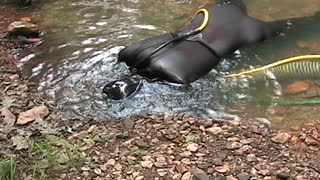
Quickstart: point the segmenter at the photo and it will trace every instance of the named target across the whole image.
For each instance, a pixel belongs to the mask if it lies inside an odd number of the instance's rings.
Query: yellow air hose
[[[279,61],[262,67],[246,71],[245,71],[238,73],[231,74],[223,76],[224,78],[235,77],[241,76],[244,75],[252,74],[257,72],[262,71],[278,66],[285,64],[287,64],[293,62],[305,60],[311,60],[320,59],[320,55],[301,55],[303,56],[298,56],[285,59]]]
[[[236,77],[244,75],[250,75],[256,73],[263,73],[267,70],[273,68],[277,70],[273,70],[281,74],[285,74],[287,75],[292,73],[296,73],[297,75],[301,75],[306,74],[311,77],[312,76],[319,78],[320,76],[320,63],[314,62],[309,61],[312,60],[320,60],[320,55],[301,55],[303,56],[298,56],[281,60],[277,62],[258,68],[233,74],[225,75],[224,78]],[[273,103],[281,105],[299,105],[316,104],[320,104],[320,99],[316,98],[318,99],[302,100],[296,100],[264,99],[249,99],[249,102],[262,103]],[[291,64],[288,64],[292,62],[300,62],[295,66]],[[287,65],[287,63],[289,67],[285,68],[280,65]],[[307,61],[302,61],[304,60],[309,60]],[[297,68],[299,69],[294,69]]]

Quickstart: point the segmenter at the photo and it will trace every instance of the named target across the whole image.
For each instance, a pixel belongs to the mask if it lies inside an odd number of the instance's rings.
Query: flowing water
[[[129,73],[125,64],[117,63],[117,54],[124,46],[141,39],[167,32],[171,32],[187,23],[194,12],[206,2],[215,2],[213,1],[189,0],[50,0],[39,2],[34,8],[33,18],[46,33],[44,37],[46,41],[34,52],[22,59],[21,64],[22,69],[39,85],[39,91],[43,93],[46,99],[57,106],[60,111],[68,118],[79,118],[83,117],[101,121],[138,114],[172,112],[185,112],[218,119],[255,119],[272,122],[278,128],[294,122],[298,124],[308,121],[319,120],[320,116],[316,111],[320,109],[316,106],[286,106],[262,104],[257,104],[247,101],[248,98],[283,98],[280,89],[286,85],[275,81],[268,81],[251,84],[245,78],[238,81],[220,79],[221,75],[241,71],[247,69],[264,65],[290,56],[320,52],[319,33],[320,19],[313,15],[320,10],[320,1],[316,0],[258,0],[244,0],[249,14],[258,18],[269,21],[290,18],[299,18],[298,25],[293,25],[294,32],[286,33],[279,37],[242,49],[232,56],[224,58],[220,65],[206,76],[188,86],[172,86],[159,83],[145,83],[142,89],[136,95],[121,101],[104,100],[101,92],[104,85]],[[285,98],[298,98],[295,96],[289,96]]]

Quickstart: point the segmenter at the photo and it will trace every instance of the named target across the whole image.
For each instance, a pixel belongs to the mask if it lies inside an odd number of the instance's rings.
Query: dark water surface
[[[318,106],[289,106],[254,104],[245,99],[250,98],[298,98],[282,95],[281,88],[286,85],[277,81],[249,84],[245,78],[237,81],[220,79],[218,76],[260,66],[296,55],[316,53],[320,52],[319,34],[320,18],[312,17],[298,20],[299,24],[293,26],[296,32],[284,34],[280,37],[242,49],[237,54],[225,58],[218,67],[206,76],[186,87],[172,86],[156,83],[150,84],[146,83],[140,92],[133,97],[122,101],[104,101],[101,92],[102,88],[106,83],[119,78],[128,73],[127,67],[123,64],[117,62],[117,54],[124,46],[138,40],[174,30],[188,22],[193,13],[204,4],[199,0],[76,0],[50,0],[36,6],[33,19],[37,20],[41,28],[46,31],[45,40],[39,51],[24,58],[21,63],[21,67],[39,86],[39,91],[43,93],[48,101],[56,105],[61,112],[69,118],[88,117],[97,120],[105,120],[137,114],[152,113],[160,113],[170,111],[191,113],[221,119],[245,119],[249,118],[270,121],[277,127],[282,127],[293,123],[297,124],[320,119]],[[316,0],[258,0],[245,0],[250,15],[266,20],[275,20],[308,16],[313,16],[320,8],[320,1]],[[290,78],[290,82],[296,80]]]

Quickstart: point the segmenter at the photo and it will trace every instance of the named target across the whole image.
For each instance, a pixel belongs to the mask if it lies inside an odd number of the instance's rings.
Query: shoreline
[[[56,115],[54,107],[48,106],[38,93],[33,92],[34,84],[28,81],[15,66],[19,59],[14,52],[16,44],[6,44],[0,43],[0,50],[1,55],[0,62],[1,117],[0,126],[0,165],[13,157],[15,166],[15,179],[131,179],[139,180],[146,179],[167,179],[184,180],[193,179],[203,180],[210,179],[221,180],[276,179],[315,179],[320,178],[320,125],[310,125],[293,132],[283,132],[270,128],[262,123],[250,121],[224,121],[207,120],[180,113],[175,114],[167,113],[160,115],[151,115],[130,117],[118,122],[82,122],[75,120],[68,122],[59,122],[59,116]],[[25,124],[17,125],[17,120],[21,114],[44,104],[46,108],[36,111],[44,115],[36,118]]]

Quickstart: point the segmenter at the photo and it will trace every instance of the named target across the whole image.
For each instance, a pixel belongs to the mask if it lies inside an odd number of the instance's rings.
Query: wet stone
[[[290,178],[290,174],[286,172],[280,172],[276,174],[276,176],[277,178],[282,180],[286,180]]]
[[[127,129],[134,129],[135,123],[135,121],[131,119],[127,118],[129,119],[125,119],[123,122],[124,127]]]
[[[136,143],[134,144],[140,148],[148,148],[151,146],[145,141],[142,140],[135,142]]]
[[[196,172],[195,171],[194,176],[195,180],[209,180],[209,175],[208,177],[207,173],[201,170],[200,170]]]
[[[237,175],[237,178],[240,180],[249,180],[251,177],[246,173],[241,173]]]

